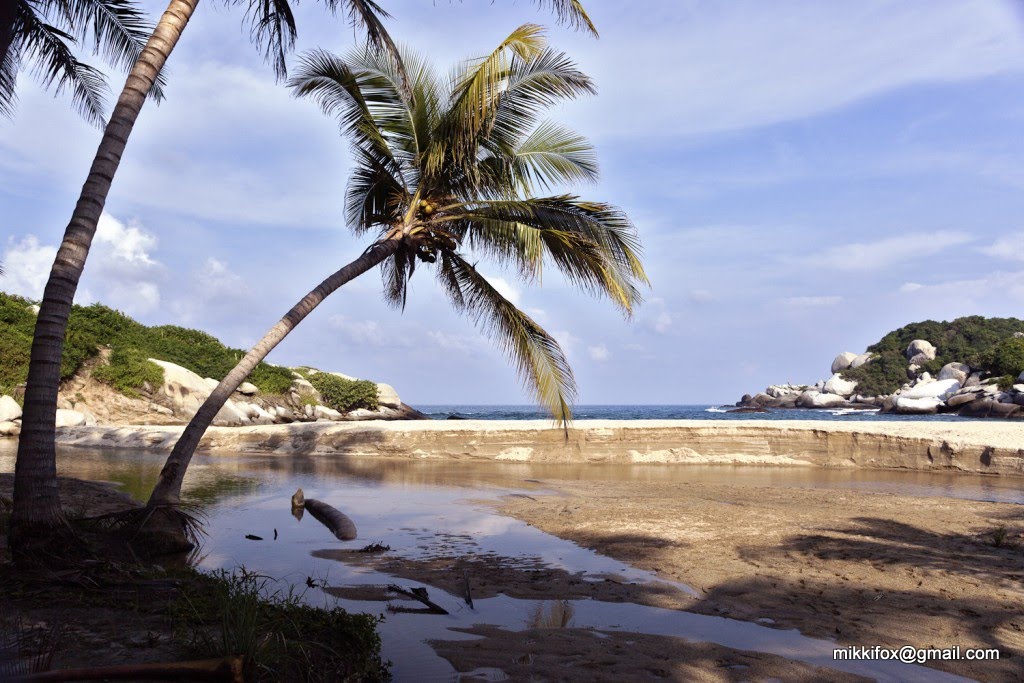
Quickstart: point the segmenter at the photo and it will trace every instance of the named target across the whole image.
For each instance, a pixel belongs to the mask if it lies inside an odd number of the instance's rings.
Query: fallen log
[[[325,526],[340,540],[346,541],[355,539],[357,535],[357,530],[353,521],[347,516],[335,508],[324,502],[314,499],[305,499],[304,507],[311,515]]]
[[[209,681],[232,683],[244,683],[243,659],[239,657],[230,657],[224,659],[202,660],[174,663],[156,663],[103,666],[58,670],[16,676],[7,680],[13,683],[60,683],[70,681],[109,680]]]
[[[430,600],[425,588],[421,588],[405,589],[395,584],[389,584],[387,587],[388,590],[405,596],[420,602],[429,608],[431,612],[448,616],[449,612]]]

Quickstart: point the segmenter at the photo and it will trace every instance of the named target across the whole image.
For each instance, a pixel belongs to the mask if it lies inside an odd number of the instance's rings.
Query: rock
[[[55,426],[58,428],[84,426],[86,423],[86,418],[84,414],[75,410],[59,409],[56,412]]]
[[[856,389],[857,383],[853,381],[846,380],[839,374],[835,374],[824,384],[824,391],[828,394],[832,394],[844,397],[848,397],[852,395]]]
[[[12,397],[5,395],[0,397],[0,422],[12,422],[22,417],[22,408]]]
[[[959,393],[948,398],[946,402],[949,407],[959,407],[967,404],[973,401],[977,398],[976,394],[972,392],[966,393]]]
[[[247,396],[254,396],[259,393],[259,389],[253,384],[249,382],[243,382],[237,389],[236,391],[241,394]]]
[[[230,398],[218,412],[213,422],[214,426],[239,426],[249,424],[249,415],[237,406]]]
[[[963,406],[958,412],[959,416],[981,418],[988,417],[995,402],[987,398],[979,398]]]
[[[305,404],[303,407],[303,413],[307,419],[314,419],[314,411],[313,406],[309,404]]]
[[[993,403],[990,408],[989,417],[998,418],[1009,418],[1022,416],[1022,406],[1011,403]]]
[[[981,383],[981,375],[979,372],[975,372],[970,374],[970,375],[964,383],[964,387],[970,387],[979,386]]]
[[[346,417],[350,419],[362,420],[371,419],[377,419],[381,417],[380,413],[377,411],[372,411],[364,408],[360,408],[348,412]]]
[[[21,429],[19,424],[12,421],[2,421],[0,424],[0,437],[8,437],[19,436]]]
[[[27,309],[32,315],[37,316],[38,316],[40,309],[41,308],[37,305],[33,304],[27,307]]]
[[[337,421],[342,418],[342,413],[325,406],[317,405],[314,409],[314,415],[317,420],[324,420]]]
[[[895,400],[895,412],[902,414],[935,414],[943,403],[939,398],[929,397],[912,398],[903,396],[897,396]]]
[[[836,356],[831,365],[831,372],[834,374],[838,373],[851,367],[852,362],[858,357],[856,353],[848,352],[843,352]]]
[[[309,381],[303,378],[297,378],[292,381],[291,387],[291,391],[301,396],[313,396],[317,401],[321,400],[321,395]]]
[[[911,400],[930,398],[938,399],[941,402],[960,391],[961,387],[960,382],[954,379],[926,381],[917,384],[908,390],[901,392],[899,397]]]
[[[212,388],[208,385],[207,381],[195,373],[175,364],[150,358],[149,360],[162,368],[164,372],[164,382],[160,391],[171,400],[175,413],[193,415],[209,395]]]
[[[911,342],[907,348],[904,356],[913,364],[915,356],[923,355],[926,361],[934,360],[936,356],[936,349],[929,341],[919,339]]]
[[[873,356],[870,352],[858,355],[850,364],[850,369],[856,369],[868,363],[872,360]]]
[[[924,366],[931,360],[934,358],[929,358],[927,354],[922,353],[918,353],[910,358],[908,362],[911,367],[919,368]]]
[[[1018,376],[1017,380],[1019,381],[1017,382],[1024,382],[1024,372],[1021,372]]]
[[[892,395],[883,398],[881,403],[880,410],[881,413],[891,413],[895,411],[895,407],[896,397]]]
[[[203,378],[203,381],[208,388],[208,393],[212,393],[213,390],[219,385],[219,381],[209,377],[205,377],[207,378]]]
[[[82,413],[85,419],[85,426],[96,426],[98,423],[96,416],[90,411],[86,408],[79,408],[78,410]]]
[[[807,391],[802,394],[798,400],[798,405],[807,408],[832,408],[847,405],[846,400],[841,396],[834,394],[821,393],[814,391]]]
[[[936,377],[940,380],[955,379],[963,385],[967,380],[970,375],[970,366],[964,363],[952,362],[943,366]]]
[[[149,411],[168,416],[173,416],[173,410],[164,406],[154,403],[150,403],[147,407]]]
[[[378,403],[381,405],[399,408],[401,401],[397,392],[392,386],[382,383],[377,383]]]

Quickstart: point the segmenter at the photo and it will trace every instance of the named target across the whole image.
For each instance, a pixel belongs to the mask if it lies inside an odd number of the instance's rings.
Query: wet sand
[[[998,662],[937,662],[929,665],[983,681],[1021,680],[1024,675],[1024,506],[851,491],[719,484],[549,480],[542,483],[556,495],[506,498],[500,510],[548,532],[699,590],[700,597],[690,599],[678,594],[666,605],[656,592],[638,597],[652,604],[798,629],[806,635],[835,639],[839,644],[932,647],[995,647],[1003,654]]]

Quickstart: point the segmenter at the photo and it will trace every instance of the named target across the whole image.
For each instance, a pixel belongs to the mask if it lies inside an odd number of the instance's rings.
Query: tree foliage
[[[899,389],[908,379],[905,352],[910,343],[916,339],[923,339],[931,342],[937,349],[936,358],[920,369],[934,374],[946,364],[952,362],[966,363],[974,369],[990,375],[1016,375],[1024,369],[1024,362],[1014,370],[1015,364],[1024,359],[1016,354],[1014,350],[1024,348],[1024,340],[1014,338],[1015,333],[1024,333],[1024,321],[1014,318],[987,318],[980,316],[966,316],[949,322],[928,320],[907,325],[889,333],[866,350],[873,355],[872,361],[856,369],[842,371],[843,376],[858,383],[857,393],[868,395],[889,394]]]
[[[323,405],[341,412],[347,412],[359,408],[375,410],[379,407],[377,386],[374,382],[366,380],[351,380],[326,372],[317,372],[307,374],[308,380],[321,395]]]

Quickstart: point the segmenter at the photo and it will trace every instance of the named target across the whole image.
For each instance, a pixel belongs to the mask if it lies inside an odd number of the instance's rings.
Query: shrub
[[[986,359],[987,368],[993,375],[1007,375],[1016,378],[1024,369],[1024,338],[1018,338],[1012,337],[999,342],[991,351]]]
[[[270,394],[284,394],[288,392],[294,379],[292,372],[287,368],[260,363],[250,375],[249,380],[263,392]]]
[[[366,380],[350,380],[325,372],[318,372],[307,376],[310,382],[322,396],[323,404],[337,411],[346,412],[359,408],[366,408],[374,411],[379,407],[376,383]]]
[[[108,364],[98,366],[93,372],[93,377],[110,385],[117,390],[129,396],[137,396],[137,390],[142,388],[147,381],[153,388],[162,385],[164,378],[164,373],[162,368],[148,360],[147,356],[137,349],[132,347],[120,347],[113,350]]]

